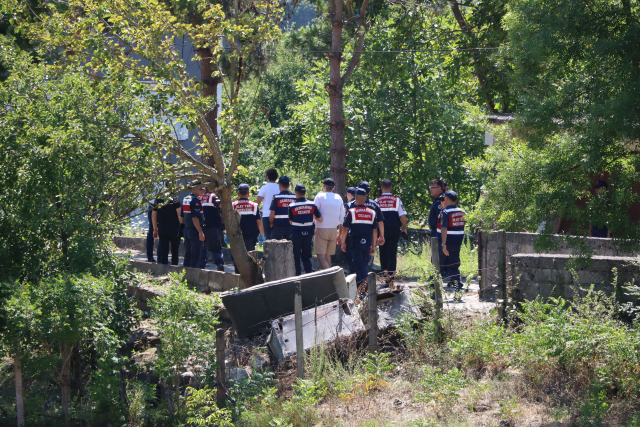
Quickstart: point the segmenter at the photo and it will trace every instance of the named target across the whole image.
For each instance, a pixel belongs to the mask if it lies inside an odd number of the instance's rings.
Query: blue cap
[[[278,181],[279,184],[283,184],[287,185],[290,184],[290,180],[286,175],[285,177],[284,175],[280,177]]]
[[[368,193],[370,191],[370,187],[371,188],[369,183],[365,181],[358,183],[358,188],[362,188],[363,189]]]
[[[295,187],[295,192],[304,193],[306,193],[306,189],[304,185],[300,184],[297,184]]]
[[[356,188],[352,187],[350,187],[347,189],[347,193],[350,194],[351,194],[355,195],[356,193]]]
[[[238,191],[240,192],[249,191],[250,188],[248,184],[244,183],[238,186]]]
[[[594,189],[603,188],[601,187],[608,188],[608,184],[603,180],[598,180],[596,184],[593,187]]]
[[[457,201],[457,197],[458,197],[456,192],[451,190],[449,190],[445,192],[444,196],[448,198],[453,201]]]
[[[366,190],[362,188],[358,187],[355,192],[355,195],[358,196],[366,196],[367,194]]]

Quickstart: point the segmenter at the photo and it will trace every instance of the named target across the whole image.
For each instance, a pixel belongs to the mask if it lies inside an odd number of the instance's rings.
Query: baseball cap
[[[355,192],[355,195],[358,196],[366,196],[366,194],[367,194],[365,189],[358,187]]]
[[[193,182],[189,184],[193,187],[197,187],[196,188],[201,185],[202,185],[202,182],[198,181],[195,182]]]
[[[608,185],[606,181],[602,180],[598,180],[596,184],[592,187],[595,189],[596,189],[604,187],[604,188],[608,188]]]
[[[449,190],[445,192],[444,196],[448,198],[453,201],[456,201],[458,196],[456,192],[452,190]]]
[[[285,185],[290,183],[290,181],[288,177],[283,175],[279,178],[278,183],[282,184],[286,184]]]
[[[356,188],[352,187],[350,187],[347,189],[347,193],[350,194],[351,194],[355,195],[356,193]]]
[[[335,186],[335,182],[332,178],[328,178],[323,181],[323,185],[334,187]]]
[[[249,191],[249,185],[245,183],[238,185],[238,191],[241,192]]]
[[[296,184],[295,188],[295,192],[304,193],[306,192],[306,189],[304,185],[302,184]]]
[[[384,187],[391,187],[392,185],[392,183],[390,179],[385,179],[381,182],[381,186]]]
[[[358,188],[361,188],[368,192],[370,191],[370,184],[368,182],[364,181],[358,184]]]

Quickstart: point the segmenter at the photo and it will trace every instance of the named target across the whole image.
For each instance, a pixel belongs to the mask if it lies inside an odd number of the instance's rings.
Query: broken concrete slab
[[[349,298],[349,289],[342,268],[338,267],[333,268],[262,284],[238,291],[221,293],[222,301],[231,320],[238,334],[247,336],[269,328],[272,320],[291,314],[294,310],[294,281],[300,281],[302,286],[302,299],[303,309],[308,308],[316,304],[321,305],[336,301],[340,298]]]
[[[340,338],[346,338],[353,337],[365,332],[365,327],[352,300],[348,299],[340,299],[338,301],[305,310],[302,313],[304,350],[308,350],[324,343],[331,343]],[[268,341],[270,349],[279,361],[296,354],[295,315],[289,315],[273,321],[271,325],[271,333]]]
[[[240,275],[210,270],[160,264],[131,260],[129,269],[153,274],[155,276],[162,276],[171,272],[175,273],[184,271],[186,280],[189,285],[194,286],[199,292],[218,292],[227,291],[236,288],[244,288],[245,284]]]
[[[420,312],[418,308],[414,303],[410,289],[403,286],[399,286],[392,290],[388,288],[377,290],[377,303],[378,331],[380,332],[399,327],[398,318],[406,314],[413,316],[419,316]],[[361,310],[363,315],[363,321],[366,325],[368,321],[367,316],[368,310]],[[363,307],[368,307],[368,296],[363,303]]]

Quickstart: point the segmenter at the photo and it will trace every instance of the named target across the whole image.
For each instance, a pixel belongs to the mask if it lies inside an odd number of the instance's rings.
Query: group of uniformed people
[[[369,198],[370,186],[368,182],[360,182],[356,188],[347,189],[348,202],[344,204],[341,195],[333,193],[335,182],[330,177],[323,181],[323,189],[312,201],[306,198],[306,187],[301,184],[295,185],[293,194],[290,190],[291,182],[287,176],[278,176],[276,169],[267,169],[266,174],[268,183],[259,190],[256,202],[249,200],[249,184],[238,185],[238,199],[233,202],[233,207],[241,216],[240,225],[246,249],[252,252],[257,243],[269,239],[289,239],[293,244],[296,275],[312,272],[312,244],[322,268],[329,268],[337,245],[345,252],[350,272],[356,274],[358,284],[366,280],[371,257],[378,245],[381,266],[387,285],[395,278],[398,246],[401,237],[407,237],[407,216],[400,198],[392,194],[392,182],[386,178],[381,184],[381,194],[375,201]],[[158,263],[168,264],[168,252],[171,247],[173,265],[178,265],[178,249],[180,242],[180,224],[184,224],[183,234],[185,245],[184,267],[205,268],[207,252],[211,252],[218,269],[224,271],[221,238],[223,226],[219,196],[197,186],[181,203],[175,199],[165,205],[162,199],[157,200],[151,215],[154,237],[159,238]],[[464,213],[457,205],[457,193],[446,190],[446,183],[440,180],[432,180],[430,190],[434,201],[429,216],[429,224],[433,235],[437,233],[440,245],[440,271],[450,285],[462,285],[459,271],[460,249],[464,235]]]

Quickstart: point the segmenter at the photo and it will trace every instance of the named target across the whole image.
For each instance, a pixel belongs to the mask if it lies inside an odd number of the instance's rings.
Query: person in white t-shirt
[[[335,183],[333,179],[328,178],[323,181],[323,191],[317,194],[314,201],[324,219],[321,223],[316,222],[316,226],[314,244],[314,251],[323,269],[331,268],[331,256],[335,254],[337,244],[341,244],[340,238],[345,212],[343,199],[337,194],[333,193]]]
[[[278,178],[278,173],[276,169],[271,168],[266,170],[266,178],[268,182],[259,189],[258,195],[256,201],[259,206],[262,202],[261,214],[265,238],[267,240],[271,239],[272,228],[271,228],[269,219],[270,213],[270,205],[274,195],[278,194],[280,191],[279,186],[277,182]]]

